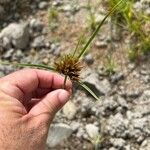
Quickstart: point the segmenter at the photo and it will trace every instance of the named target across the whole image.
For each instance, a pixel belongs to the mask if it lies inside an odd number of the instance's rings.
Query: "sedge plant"
[[[2,62],[2,64],[7,65],[14,65],[18,67],[31,67],[43,69],[50,70],[57,72],[64,75],[65,76],[63,86],[62,84],[62,88],[66,89],[65,88],[67,79],[69,78],[73,83],[77,83],[78,84],[82,87],[97,100],[99,100],[99,97],[85,84],[81,81],[80,77],[80,73],[83,67],[82,62],[83,55],[84,55],[87,50],[87,49],[97,34],[107,18],[109,17],[124,0],[120,0],[106,15],[93,32],[92,34],[85,44],[78,53],[77,51],[81,41],[80,39],[73,53],[68,54],[61,56],[58,59],[54,64],[52,67],[46,65],[40,64],[26,64],[14,63]]]

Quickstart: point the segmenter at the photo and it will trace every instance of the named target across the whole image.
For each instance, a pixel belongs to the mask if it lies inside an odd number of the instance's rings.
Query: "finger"
[[[37,99],[41,98],[50,92],[54,90],[55,89],[43,88],[38,88],[37,90],[32,93],[32,98],[39,98]],[[72,93],[72,90],[70,89],[67,90],[71,93]]]
[[[2,85],[1,87],[5,92],[14,97],[18,99],[23,97],[29,95],[35,91],[36,91],[37,88],[43,88],[58,89],[62,87],[64,81],[64,77],[55,73],[49,72],[49,71],[34,69],[25,69],[18,71],[6,76],[2,78],[1,77],[1,82],[5,82],[5,84],[0,84]],[[71,87],[71,82],[67,80],[66,87],[66,88],[68,91]],[[9,86],[13,86],[15,88],[11,88],[10,90]],[[6,84],[7,86],[7,87],[5,86]]]
[[[60,90],[56,90],[49,93],[38,103],[29,111],[29,115],[36,116],[42,115],[42,119],[44,117],[45,120],[51,120],[59,109],[69,100],[70,94],[69,92],[65,90],[59,89]]]
[[[49,88],[37,88],[39,89],[35,89],[37,90],[32,93],[32,98],[41,98],[45,95],[49,93],[49,92],[53,90]]]

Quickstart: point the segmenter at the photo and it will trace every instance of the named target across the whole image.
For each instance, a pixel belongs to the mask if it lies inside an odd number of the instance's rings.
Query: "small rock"
[[[77,112],[77,108],[73,102],[70,101],[68,102],[67,103],[63,108],[63,112],[66,117],[71,120],[72,119],[74,118]]]
[[[46,9],[48,5],[49,4],[45,1],[41,1],[38,6],[40,10],[41,9]]]
[[[132,123],[131,123],[135,129],[140,129],[142,132],[147,126],[148,128],[148,125],[149,123],[147,118],[140,118],[136,119],[132,119]]]
[[[13,55],[12,59],[15,60],[19,60],[24,57],[24,53],[20,50],[16,50],[14,54]]]
[[[103,41],[98,41],[94,44],[99,48],[106,48],[107,46],[107,42]]]
[[[66,5],[64,5],[63,10],[63,11],[67,12],[68,10],[68,12],[72,11],[72,8],[70,4]]]
[[[133,70],[135,68],[135,64],[133,63],[129,63],[128,65],[128,69]]]
[[[139,1],[138,1],[134,3],[133,8],[138,12],[142,10],[142,6],[143,7],[141,2]]]
[[[74,132],[78,130],[80,126],[80,123],[75,121],[71,121],[73,122],[70,124],[71,127]]]
[[[43,28],[43,24],[37,19],[33,18],[32,20],[31,18],[30,25],[31,29],[35,30],[33,31],[41,32]]]
[[[143,108],[141,109],[143,111],[140,111],[140,109],[136,108],[133,108],[135,109],[131,112],[132,111],[127,111],[126,115],[129,121],[130,121],[129,128],[128,126],[129,131],[128,136],[132,138],[136,139],[137,143],[141,143],[144,139],[145,136],[146,138],[146,135],[150,133],[150,125],[149,127],[150,123],[149,120],[150,120],[149,116],[149,112],[148,108],[149,108],[148,106],[146,112],[145,109],[144,111],[145,107],[138,105],[135,107],[139,107]]]
[[[97,73],[98,71],[98,73],[101,77],[106,76],[108,75],[104,67],[102,66],[98,66]]]
[[[125,94],[127,97],[134,98],[138,98],[140,96],[141,92],[137,90],[134,91],[130,90],[126,90]]]
[[[82,106],[80,109],[81,115],[83,116],[92,115],[95,113],[91,110],[94,109],[93,106],[93,102],[91,101],[92,100],[87,97],[78,97],[77,100],[81,102],[81,106]]]
[[[94,60],[91,54],[87,54],[84,58],[85,62],[89,65],[93,64]]]
[[[4,36],[3,40],[2,44],[3,42],[3,47],[6,49],[10,49],[12,47],[11,42],[6,36],[5,38]]]
[[[106,79],[105,79],[101,81],[100,82],[99,77],[97,73],[91,73],[91,74],[84,78],[83,81],[83,82],[93,90],[99,95],[104,94],[102,95],[106,95],[110,93],[109,92],[111,91],[111,86],[108,80]]]
[[[144,140],[141,145],[139,150],[150,150],[150,138],[148,138]]]
[[[123,97],[119,96],[117,96],[117,103],[122,107],[128,108],[128,106],[127,102]]]
[[[123,149],[125,145],[126,142],[124,142],[126,141],[121,138],[116,138],[114,139],[110,139],[110,141],[113,145],[115,147],[119,149]]]
[[[146,137],[146,135],[144,135],[145,133],[142,133],[139,129],[129,129],[129,135],[128,135],[131,138],[136,140],[136,143],[140,144],[141,142],[143,142],[145,136]],[[143,135],[144,135],[144,136]]]
[[[90,138],[94,139],[98,138],[99,134],[99,128],[96,126],[92,124],[87,124],[85,127],[86,131],[88,134]]]
[[[62,142],[66,139],[70,137],[73,132],[73,131],[70,126],[69,126],[65,124],[60,123],[58,124],[52,125],[49,130],[47,141],[47,145],[50,147],[54,147]]]
[[[9,49],[11,50],[7,50],[6,52],[3,56],[3,58],[7,59],[11,58],[13,53],[14,53],[14,49]]]
[[[150,90],[145,90],[142,95],[141,98],[143,101],[143,102],[146,101],[150,101]]]
[[[46,48],[50,49],[48,48],[50,48],[50,43],[51,42],[47,41],[45,43]]]
[[[150,16],[150,9],[148,7],[145,11],[145,15]]]
[[[55,52],[54,50],[53,53],[55,56],[59,56],[61,51],[61,48],[59,46],[56,50],[55,48]]]
[[[41,61],[45,64],[48,64],[49,60],[48,58],[45,58]]]
[[[59,6],[63,4],[62,0],[56,0],[52,2],[52,5],[55,6]]]
[[[118,150],[118,149],[114,147],[110,147],[112,148],[109,148],[109,150]]]
[[[145,75],[141,77],[141,81],[142,79],[144,83],[149,84],[150,80],[150,76],[149,75]]]
[[[140,79],[138,78],[140,78],[140,74],[135,70],[133,70],[132,74],[134,78]],[[130,81],[129,80],[129,82],[130,82]]]
[[[131,145],[129,144],[125,146],[125,150],[131,150]]]
[[[137,104],[134,108],[134,112],[136,112],[133,114],[138,114],[139,112],[139,115],[135,118],[140,118],[145,116],[149,116],[150,112],[150,108],[149,110],[150,106],[150,101],[146,102],[140,101],[142,102],[137,102]]]
[[[95,16],[96,20],[95,18],[96,23],[97,23],[101,22],[104,18],[105,16],[99,13],[100,14],[96,14]],[[106,22],[105,21],[105,23],[106,23]]]
[[[128,134],[128,130],[129,120],[128,120],[125,118],[124,117],[122,114],[118,113],[114,115],[111,115],[109,119],[107,119],[106,123],[102,126],[104,126],[104,130],[107,134],[107,131],[109,135],[118,137],[119,139],[120,137],[125,138]]]
[[[11,67],[13,66],[6,66],[0,65],[0,72],[2,72],[2,76],[4,74],[5,75],[10,73],[14,71],[15,70]]]
[[[52,43],[51,46],[51,51],[53,55],[58,56],[60,55],[61,49],[59,45],[59,43]]]
[[[114,83],[115,83],[123,79],[124,77],[123,73],[119,72],[121,73],[115,73],[115,74],[111,76],[111,82]]]
[[[43,36],[39,36],[37,37],[33,40],[31,47],[32,46],[34,48],[40,48],[45,47],[45,37]]]
[[[9,40],[14,46],[15,47],[19,49],[25,49],[29,43],[29,29],[27,24],[25,23],[19,23],[21,24],[16,23],[12,23],[10,24],[5,28],[1,31],[0,35],[0,39],[4,39],[5,38],[9,39]]]
[[[143,115],[139,112],[140,113],[135,112],[137,113],[133,113],[132,111],[128,111],[127,110],[126,115],[129,121],[130,120],[131,120],[135,118],[141,118],[142,116]]]
[[[140,72],[141,75],[148,75],[149,74],[149,70],[142,69]]]
[[[86,133],[85,135],[85,130],[83,128],[79,128],[78,132],[77,132],[76,136],[79,138],[85,137]]]
[[[112,98],[114,97],[106,97],[103,101],[103,105],[102,103],[104,110],[108,111],[106,110],[113,110],[117,108],[118,106],[117,102]]]

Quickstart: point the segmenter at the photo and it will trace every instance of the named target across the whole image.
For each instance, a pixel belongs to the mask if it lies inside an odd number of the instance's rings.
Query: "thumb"
[[[68,91],[62,89],[58,89],[58,90],[53,91],[49,93],[37,104],[30,110],[29,114],[33,115],[32,116],[45,115],[46,115],[47,119],[49,119],[53,118],[56,113],[69,99],[70,95]]]

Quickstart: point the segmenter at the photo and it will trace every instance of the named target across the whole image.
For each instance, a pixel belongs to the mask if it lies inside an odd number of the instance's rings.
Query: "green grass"
[[[89,30],[94,31],[96,29],[97,25],[95,13],[96,8],[91,5],[91,0],[88,0],[87,7],[87,11],[88,9],[89,14],[87,18],[87,26],[88,30],[91,29]]]
[[[111,55],[110,57],[107,57],[106,61],[107,60],[104,66],[104,69],[107,75],[109,75],[109,76],[115,73],[116,65],[115,61],[113,59]]]
[[[59,15],[57,8],[53,7],[49,7],[48,12],[48,23],[50,30],[52,30],[56,28],[57,27],[58,17],[58,13]]]
[[[118,28],[122,27],[122,29],[128,31],[130,38],[128,55],[130,60],[132,61],[136,61],[139,57],[148,53],[149,51],[150,53],[150,38],[146,30],[143,29],[144,25],[150,22],[150,17],[145,15],[143,10],[138,11],[138,12],[134,10],[133,6],[135,1],[133,0],[125,0],[127,4],[125,6],[124,3],[118,7],[111,17],[112,17],[113,23],[113,24],[118,26]],[[111,8],[120,0],[108,0],[108,7]]]

